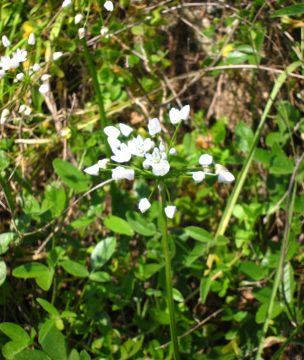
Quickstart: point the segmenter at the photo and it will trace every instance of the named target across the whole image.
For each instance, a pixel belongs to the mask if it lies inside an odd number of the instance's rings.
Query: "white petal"
[[[135,174],[134,170],[132,169],[127,169],[123,167],[119,166],[118,167],[112,170],[112,179],[117,180],[127,179],[128,180],[134,180]]]
[[[173,219],[173,218],[176,212],[176,206],[170,205],[166,207],[165,208],[164,210],[166,215],[169,219]]]
[[[175,108],[171,108],[169,112],[169,116],[170,122],[174,125],[175,125],[181,122],[182,118],[181,120],[180,112],[179,110]]]
[[[35,45],[36,41],[34,33],[31,33],[29,36],[28,40],[28,44],[31,45]]]
[[[112,150],[114,154],[111,158],[114,161],[120,163],[124,163],[130,161],[132,155],[129,148],[126,144],[122,143],[119,149],[112,148],[114,149]]]
[[[115,153],[116,150],[120,150],[119,149],[121,145],[121,141],[115,137],[108,137],[107,140],[110,147],[113,153]]]
[[[58,60],[63,54],[62,52],[54,52],[52,57],[54,61]]]
[[[147,198],[142,198],[139,202],[138,207],[141,213],[143,213],[147,211],[151,206],[151,204]]]
[[[0,121],[0,123],[1,125],[5,123],[8,119],[10,114],[10,111],[9,110],[5,108],[5,110],[4,108],[1,114]]]
[[[48,74],[44,74],[41,76],[41,80],[44,82],[48,81],[51,77],[52,76]]]
[[[11,43],[9,39],[8,40],[7,36],[3,35],[2,38],[2,43],[5,48],[9,47]]]
[[[147,152],[151,150],[155,145],[154,140],[153,142],[150,138],[146,138],[143,143],[144,148],[144,152]]]
[[[168,173],[170,169],[170,165],[168,161],[167,160],[163,160],[157,163],[152,163],[152,171],[155,176],[164,176]]]
[[[90,175],[97,176],[99,173],[99,167],[98,163],[96,164],[95,164],[89,167],[84,169],[83,171]]]
[[[155,118],[149,120],[148,127],[149,134],[152,136],[156,135],[156,134],[161,132],[161,125],[159,119]]]
[[[228,171],[222,171],[218,173],[218,182],[221,183],[230,183],[234,181],[235,179],[234,175]]]
[[[120,131],[123,136],[127,137],[133,132],[133,128],[125,124],[121,123],[119,123],[119,127]]]
[[[72,1],[70,0],[64,0],[61,6],[63,8],[68,7],[72,5]]]
[[[77,24],[81,22],[83,18],[83,15],[79,13],[75,15],[74,19],[74,23]]]
[[[177,153],[176,149],[175,148],[171,148],[169,151],[169,154],[172,155],[176,155]]]
[[[32,70],[35,72],[39,71],[41,67],[40,68],[40,64],[35,63],[32,67]]]
[[[20,72],[22,73],[18,73],[16,76],[16,78],[18,81],[22,81],[24,78],[24,73]]]
[[[106,169],[107,165],[109,161],[109,159],[107,158],[101,160],[99,160],[98,163],[97,163],[100,169]]]
[[[108,11],[110,12],[114,10],[114,6],[112,2],[113,1],[106,1],[104,4],[104,8]]]
[[[182,120],[187,121],[190,113],[190,107],[189,105],[185,105],[185,107],[184,105],[180,111],[180,116]]]
[[[212,164],[213,162],[213,157],[211,155],[207,154],[204,154],[200,156],[199,160],[199,164],[203,166],[208,166]]]
[[[194,181],[198,183],[203,181],[205,177],[205,173],[202,171],[196,171],[198,172],[193,172],[192,177]]]
[[[42,84],[39,88],[39,92],[43,95],[47,94],[50,90],[49,84]]]
[[[79,28],[78,31],[78,36],[80,40],[84,38],[86,33],[86,32],[85,28],[81,27],[83,28]]]
[[[120,130],[113,126],[107,126],[104,128],[104,132],[108,137],[115,138],[116,138],[120,136]]]

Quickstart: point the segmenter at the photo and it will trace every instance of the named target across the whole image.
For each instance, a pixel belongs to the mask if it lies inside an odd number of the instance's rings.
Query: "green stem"
[[[164,184],[160,184],[161,210],[159,214],[159,225],[161,230],[162,238],[162,243],[165,260],[165,270],[167,299],[169,311],[170,323],[170,328],[172,345],[174,357],[175,360],[179,360],[180,359],[178,347],[177,333],[176,328],[174,309],[173,295],[172,278],[171,260],[170,256],[168,240],[167,218],[164,210],[166,202],[166,192]]]
[[[86,41],[85,37],[80,40],[80,41],[82,45],[84,53],[85,60],[87,64],[90,74],[92,78],[93,85],[95,92],[96,98],[99,108],[100,122],[102,134],[102,138],[105,149],[106,156],[109,158],[111,154],[105,134],[103,130],[107,125],[107,121],[103,97],[101,92],[96,69]]]

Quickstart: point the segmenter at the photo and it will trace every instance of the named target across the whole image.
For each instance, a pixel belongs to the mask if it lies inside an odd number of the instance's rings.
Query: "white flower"
[[[183,121],[187,121],[189,116],[190,110],[190,106],[188,105],[184,105],[181,110],[175,108],[171,108],[169,112],[169,116],[170,122],[174,125],[179,124],[183,119]]]
[[[119,127],[120,131],[123,136],[127,137],[133,132],[133,128],[125,124],[121,123],[119,123]]]
[[[112,151],[113,152],[118,149],[119,149],[121,145],[121,141],[118,139],[114,137],[108,137],[108,139],[107,140],[110,147]]]
[[[85,28],[81,27],[83,28],[79,28],[78,31],[78,35],[79,39],[83,39],[84,38],[86,33]]]
[[[4,69],[0,69],[0,79],[4,77],[5,75],[5,70]]]
[[[84,169],[83,171],[90,175],[97,176],[98,176],[99,172],[99,167],[98,163],[97,163],[93,165]]]
[[[107,165],[109,161],[109,159],[107,158],[103,159],[98,161],[98,165],[100,169],[106,169]]]
[[[177,153],[176,149],[175,148],[171,148],[169,151],[169,154],[172,155],[176,155]]]
[[[9,39],[8,40],[7,36],[3,35],[2,38],[2,43],[5,48],[9,47],[11,43]]]
[[[18,73],[16,76],[16,80],[18,81],[22,81],[24,78],[24,73],[20,72],[22,73]]]
[[[154,143],[150,138],[146,138],[145,141],[139,134],[137,137],[133,139],[128,142],[128,146],[132,155],[138,156],[140,157],[144,157],[145,154],[153,148],[155,144]]]
[[[10,57],[8,56],[2,56],[0,62],[0,66],[2,67],[3,71],[7,71],[11,69],[11,61],[12,61]]]
[[[47,94],[50,90],[50,88],[49,84],[46,83],[42,84],[39,88],[39,92],[43,95]]]
[[[70,0],[64,0],[61,6],[63,8],[64,8],[68,7],[72,5],[72,1]]]
[[[26,50],[18,49],[17,50],[14,54],[13,52],[12,58],[13,62],[18,62],[18,64],[27,60],[27,52]]]
[[[41,80],[44,82],[47,82],[51,77],[51,75],[49,74],[44,74],[41,76]]]
[[[117,180],[127,179],[128,180],[134,180],[135,175],[135,171],[132,169],[127,169],[123,167],[119,166],[118,167],[112,170],[112,179]]]
[[[108,27],[102,27],[100,31],[100,33],[101,35],[106,37],[109,31]]]
[[[221,183],[232,183],[235,179],[234,175],[228,171],[222,170],[218,173],[218,182]]]
[[[149,120],[148,127],[149,134],[152,136],[156,135],[156,134],[161,132],[161,127],[159,119],[155,118]]]
[[[113,1],[106,1],[104,4],[104,8],[108,11],[110,12],[114,10],[114,6],[112,2]]]
[[[74,23],[77,24],[81,22],[83,18],[83,15],[79,13],[75,15],[74,19]]]
[[[104,129],[104,133],[110,138],[115,138],[119,137],[120,133],[119,129],[115,128],[117,127],[111,126],[106,126]]]
[[[170,165],[168,161],[166,159],[166,155],[165,153],[160,151],[159,148],[154,148],[153,153],[151,154],[147,154],[145,155],[146,159],[144,160],[143,165],[144,169],[149,169],[147,168],[152,167],[152,173],[156,176],[162,176],[166,175],[169,171],[170,169]]]
[[[196,171],[198,172],[193,172],[192,175],[193,180],[198,183],[203,181],[205,177],[205,173],[202,171]]]
[[[41,67],[40,64],[36,63],[32,66],[32,71],[35,72],[39,71]]]
[[[3,110],[1,114],[0,121],[0,123],[1,125],[5,123],[7,121],[10,114],[10,111],[6,108],[4,109]]]
[[[32,111],[31,108],[24,104],[22,104],[19,108],[19,113],[21,113],[22,115],[22,113],[27,116],[29,116],[30,115]]]
[[[200,156],[199,160],[199,164],[202,166],[208,166],[212,164],[213,162],[213,157],[211,155],[207,154],[204,154]]]
[[[151,204],[147,198],[142,198],[139,202],[138,207],[141,213],[145,213],[151,206]]]
[[[119,149],[114,147],[112,149],[114,155],[111,156],[111,159],[116,162],[120,163],[124,163],[130,161],[132,155],[128,146],[122,142]]]
[[[168,206],[166,206],[164,210],[166,215],[169,219],[173,219],[174,216],[176,212],[176,206],[170,205]]]
[[[62,57],[63,53],[61,52],[54,52],[52,57],[54,61],[55,61]]]
[[[35,45],[36,41],[34,33],[31,33],[29,36],[28,40],[28,44],[31,45]]]

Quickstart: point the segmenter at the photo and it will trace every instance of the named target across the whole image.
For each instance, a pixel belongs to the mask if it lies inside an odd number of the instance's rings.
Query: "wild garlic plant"
[[[176,206],[169,196],[170,192],[166,182],[171,179],[189,178],[198,184],[203,182],[207,177],[216,177],[219,183],[231,183],[235,179],[232,173],[222,166],[216,163],[210,154],[201,154],[196,164],[185,168],[178,168],[173,165],[173,158],[179,156],[176,147],[177,134],[183,122],[187,122],[190,114],[190,105],[185,105],[181,109],[171,108],[169,112],[169,121],[175,127],[171,137],[158,118],[148,119],[146,136],[139,135],[134,128],[123,123],[113,126],[107,126],[103,129],[112,153],[111,158],[104,158],[83,170],[88,174],[95,176],[104,174],[111,177],[112,181],[132,181],[138,178],[155,181],[155,187],[158,191],[158,196],[153,190],[149,198],[141,198],[138,204],[138,208],[141,213],[148,211],[151,206],[151,199],[156,197],[160,204],[159,219],[158,223],[162,238],[162,243],[165,261],[167,299],[170,318],[170,326],[174,357],[179,360],[179,355],[174,313],[171,262],[171,258],[169,249],[167,225],[168,219],[173,219],[177,210]]]

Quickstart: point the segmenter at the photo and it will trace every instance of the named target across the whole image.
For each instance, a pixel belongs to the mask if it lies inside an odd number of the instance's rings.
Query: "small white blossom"
[[[138,207],[141,213],[145,213],[151,206],[151,204],[147,198],[142,198],[139,202]]]
[[[175,154],[176,156],[177,152],[175,148],[171,148],[169,151],[169,154],[174,156]]]
[[[143,139],[139,134],[137,137],[133,139],[128,142],[128,146],[132,155],[138,156],[140,157],[144,157],[145,154],[153,148],[155,144],[154,143],[150,138]]]
[[[133,128],[125,124],[121,123],[119,123],[119,127],[120,131],[123,136],[127,137],[133,132]]]
[[[106,169],[107,165],[109,161],[109,159],[107,158],[103,159],[98,161],[98,165],[100,169]]]
[[[5,75],[5,70],[4,69],[0,69],[0,79],[4,77]]]
[[[16,80],[18,81],[22,81],[24,78],[24,73],[20,72],[22,73],[18,73],[16,76]]]
[[[223,170],[218,173],[218,182],[221,183],[232,183],[235,179],[234,175],[228,171]]]
[[[107,37],[107,35],[109,31],[108,27],[102,27],[100,31],[100,34],[105,37]]]
[[[147,153],[145,156],[147,158],[144,160],[143,165],[144,169],[148,169],[150,166],[152,169],[152,173],[156,176],[164,176],[168,173],[170,169],[170,165],[168,161],[166,159],[166,155],[165,153],[160,151],[159,148],[154,148],[152,155]]]
[[[49,74],[44,74],[41,76],[41,80],[44,82],[47,82],[51,77],[51,75]]]
[[[39,92],[43,95],[47,94],[50,90],[50,87],[48,83],[46,83],[42,84],[39,88]]]
[[[135,175],[135,171],[132,169],[127,169],[123,167],[119,166],[118,167],[112,170],[112,179],[117,180],[127,179],[128,180],[134,180]]]
[[[120,130],[113,126],[106,126],[104,129],[104,133],[110,138],[118,138],[120,135]]]
[[[41,67],[40,64],[36,63],[32,66],[32,71],[35,72],[39,71]]]
[[[12,54],[11,63],[11,68],[17,68],[20,64],[21,63],[27,60],[27,51],[25,50],[19,49],[18,48],[16,52]]]
[[[31,45],[35,45],[36,41],[34,33],[31,33],[29,36],[28,40],[28,44]]]
[[[148,130],[150,135],[153,136],[161,132],[161,125],[159,119],[155,118],[151,119],[150,118],[148,125]]]
[[[183,119],[183,121],[187,121],[189,116],[190,110],[190,106],[188,105],[184,105],[186,106],[183,106],[181,110],[180,110],[176,108],[171,108],[169,112],[169,116],[170,122],[174,125],[179,124]]]
[[[121,145],[121,141],[118,138],[114,137],[108,137],[108,139],[107,140],[110,147],[112,151],[113,153],[114,151],[119,149]]]
[[[199,160],[199,164],[202,166],[208,166],[212,164],[213,162],[213,157],[211,155],[207,154],[204,154],[200,156]]]
[[[78,31],[78,36],[80,40],[84,38],[86,33],[85,28],[81,27],[83,28],[79,28]]]
[[[202,171],[196,171],[198,172],[193,172],[192,175],[193,180],[198,183],[203,181],[205,177],[205,173]]]
[[[54,61],[55,61],[62,57],[63,53],[61,52],[54,52],[52,57]]]
[[[70,7],[72,5],[72,1],[70,0],[64,0],[61,6],[63,8]]]
[[[112,12],[114,10],[114,6],[112,1],[107,1],[104,3],[104,7],[107,11]]]
[[[5,48],[9,47],[11,44],[10,40],[8,39],[6,35],[3,35],[2,38],[2,43]]]
[[[113,146],[112,150],[114,154],[111,157],[112,160],[119,163],[124,163],[130,161],[132,155],[128,146],[127,144],[121,143],[120,148],[114,148]]]
[[[166,215],[169,219],[173,219],[174,216],[176,212],[176,206],[170,205],[168,206],[166,206],[164,210]]]
[[[2,125],[8,120],[10,113],[10,111],[6,108],[4,109],[3,110],[1,114],[0,120],[0,124]]]
[[[4,72],[9,70],[11,67],[11,58],[8,56],[1,56],[0,65],[2,68]]]
[[[83,15],[79,13],[77,14],[76,14],[74,18],[74,22],[75,24],[79,24],[82,20],[83,19]]]
[[[28,116],[30,115],[32,111],[31,108],[24,104],[22,104],[19,108],[19,113]]]
[[[99,172],[99,167],[98,163],[97,163],[93,165],[84,169],[83,171],[90,175],[97,176],[98,176]]]

